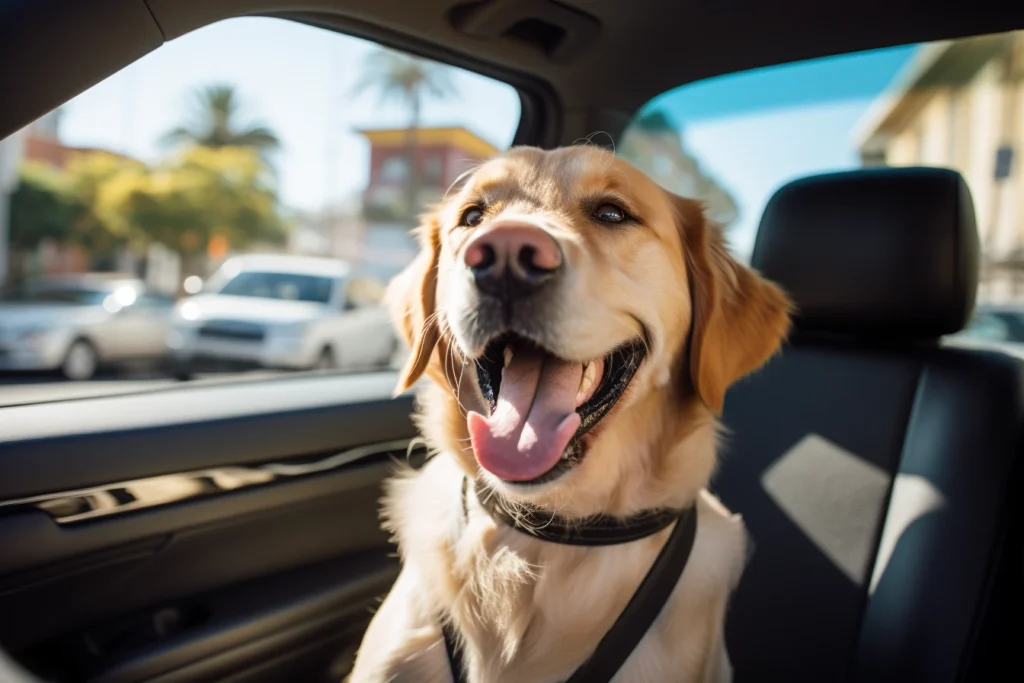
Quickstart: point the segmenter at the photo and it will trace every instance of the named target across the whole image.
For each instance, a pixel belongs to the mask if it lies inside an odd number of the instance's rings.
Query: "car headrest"
[[[959,173],[946,169],[916,167],[910,168],[874,168],[809,177],[793,181],[777,191],[764,209],[750,265],[786,289],[798,308],[794,321],[796,330],[872,337],[930,339],[958,331],[966,324],[974,305],[978,277],[979,245],[974,210],[969,188]]]

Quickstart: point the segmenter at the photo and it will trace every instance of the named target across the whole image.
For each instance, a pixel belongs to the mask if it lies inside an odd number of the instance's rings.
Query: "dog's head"
[[[549,151],[519,147],[479,167],[455,186],[420,228],[421,254],[389,287],[389,301],[398,327],[412,350],[399,384],[403,391],[425,372],[450,393],[447,435],[470,474],[479,474],[513,500],[565,500],[563,485],[611,495],[625,465],[648,472],[661,466],[643,458],[665,457],[664,431],[679,434],[679,425],[665,425],[665,415],[683,420],[720,412],[728,386],[763,363],[778,347],[787,330],[789,303],[780,290],[730,258],[717,229],[706,224],[699,204],[667,193],[631,165],[596,147],[580,146]]]

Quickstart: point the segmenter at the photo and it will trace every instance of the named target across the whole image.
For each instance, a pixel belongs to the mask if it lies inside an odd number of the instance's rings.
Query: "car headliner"
[[[0,107],[0,139],[169,40],[225,18],[256,15],[285,16],[358,35],[500,78],[517,86],[524,95],[524,118],[516,141],[545,145],[566,144],[597,129],[617,135],[635,110],[654,95],[687,82],[739,70],[859,50],[1011,30],[1024,26],[1024,4],[997,0],[921,4],[919,0],[861,0],[853,4],[811,0],[571,0],[560,3],[591,14],[600,24],[592,40],[571,60],[554,60],[539,48],[508,37],[483,39],[462,33],[453,26],[453,7],[512,2],[521,8],[551,9],[549,0],[342,0],[18,0],[0,4],[0,91],[5,106]]]

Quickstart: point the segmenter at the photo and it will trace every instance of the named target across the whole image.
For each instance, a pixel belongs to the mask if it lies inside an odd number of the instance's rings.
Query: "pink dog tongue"
[[[580,418],[575,410],[583,369],[581,364],[563,361],[535,349],[517,349],[503,372],[495,409],[489,418],[470,411],[468,425],[473,449],[480,466],[502,479],[509,481],[528,481],[540,477],[556,465],[580,424]]]

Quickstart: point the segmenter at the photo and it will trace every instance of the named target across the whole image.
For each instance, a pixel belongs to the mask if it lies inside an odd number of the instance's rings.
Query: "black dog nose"
[[[562,252],[553,237],[539,227],[521,223],[505,223],[496,225],[474,236],[465,249],[463,260],[473,274],[476,285],[482,292],[506,300],[528,295],[550,280],[563,266]]]

